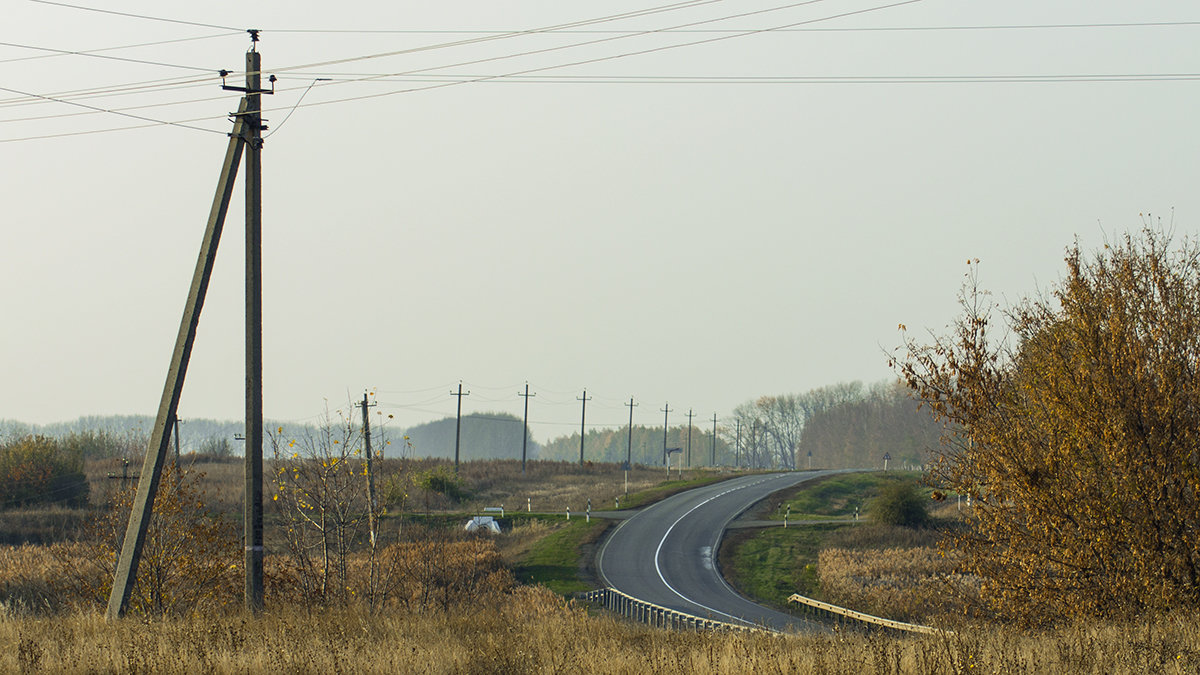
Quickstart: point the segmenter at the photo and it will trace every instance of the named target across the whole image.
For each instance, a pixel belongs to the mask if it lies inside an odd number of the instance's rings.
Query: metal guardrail
[[[822,616],[833,618],[836,622],[849,621],[873,627],[880,627],[902,632],[928,634],[953,634],[953,632],[932,627],[887,619],[859,612],[820,601],[797,594],[792,594],[787,601],[801,604],[805,609]]]
[[[736,624],[698,616],[675,610],[641,600],[611,587],[575,594],[579,599],[600,605],[607,609],[627,618],[655,627],[679,630],[705,630],[751,632],[774,632],[758,626]]]
[[[599,605],[624,617],[655,627],[680,630],[711,630],[749,632],[776,632],[764,627],[731,623],[685,613],[642,600],[610,587],[576,594],[575,598]],[[883,628],[900,632],[939,635],[952,635],[953,631],[882,618],[820,601],[793,593],[787,601],[801,604],[807,611],[832,619],[840,625],[853,624],[857,627],[872,628]]]

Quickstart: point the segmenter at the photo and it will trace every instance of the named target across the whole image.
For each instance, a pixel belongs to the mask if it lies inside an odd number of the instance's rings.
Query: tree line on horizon
[[[634,424],[631,437],[629,426],[587,429],[584,447],[584,461],[622,464],[628,456],[633,464],[662,466],[665,448],[681,448],[684,466],[733,466],[760,469],[804,469],[811,452],[813,468],[866,468],[880,465],[886,452],[898,463],[921,464],[936,443],[940,428],[909,398],[900,384],[883,382],[867,387],[856,381],[815,389],[805,393],[764,396],[741,405],[718,427],[714,445],[712,426],[691,425],[690,434],[687,425],[669,426],[664,440],[663,427]],[[458,442],[460,460],[521,459],[523,438],[528,460],[579,461],[581,435],[576,431],[539,444],[519,417],[499,411],[463,414]],[[151,416],[88,416],[72,422],[35,426],[0,420],[0,443],[26,436],[45,436],[58,439],[86,458],[137,457],[143,452],[153,420]],[[384,420],[371,424],[375,450],[387,457],[454,459],[456,418],[449,417],[398,430]],[[241,456],[242,422],[194,418],[180,424],[181,453],[223,457]],[[321,425],[265,422],[266,431],[297,438],[317,432]],[[358,417],[338,412],[336,425],[359,425]],[[325,425],[335,425],[332,415]]]

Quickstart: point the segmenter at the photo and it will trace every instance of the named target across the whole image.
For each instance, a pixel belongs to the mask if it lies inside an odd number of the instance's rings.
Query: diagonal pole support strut
[[[110,621],[125,615],[136,577],[139,561],[151,518],[154,501],[167,452],[172,424],[177,410],[201,312],[246,138],[248,100],[244,96],[237,113],[227,149],[175,345],[156,419],[146,453],[131,514],[118,559],[106,614]]]

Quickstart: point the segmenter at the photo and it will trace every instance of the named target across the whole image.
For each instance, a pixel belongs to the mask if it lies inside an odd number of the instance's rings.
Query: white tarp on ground
[[[489,531],[495,533],[500,533],[500,528],[492,516],[475,516],[465,524],[465,530],[469,532],[474,532],[480,530]]]

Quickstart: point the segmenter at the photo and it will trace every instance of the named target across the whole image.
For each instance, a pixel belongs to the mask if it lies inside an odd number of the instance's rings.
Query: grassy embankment
[[[752,598],[774,607],[789,610],[787,599],[793,592],[833,602],[840,598],[823,592],[820,564],[822,552],[832,550],[910,550],[933,547],[938,536],[936,527],[922,530],[879,526],[869,522],[867,506],[885,484],[897,481],[917,481],[921,475],[911,472],[871,472],[833,475],[807,482],[767,500],[752,514],[752,518],[781,521],[779,527],[732,531],[723,541],[720,557],[722,571],[735,588]],[[782,527],[783,515],[790,505],[789,527]],[[813,520],[843,520],[843,523],[804,523]],[[855,521],[856,509],[860,519]]]

